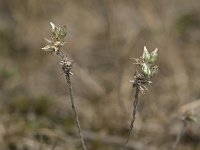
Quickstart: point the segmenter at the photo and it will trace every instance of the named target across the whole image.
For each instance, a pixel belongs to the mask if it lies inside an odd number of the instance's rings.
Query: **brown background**
[[[181,110],[192,110],[199,116],[200,95],[200,0],[194,0],[96,0],[68,0],[64,1],[58,0],[0,0],[0,150],[35,150],[40,149],[45,150],[49,149],[55,144],[57,150],[74,150],[81,149],[68,95],[67,85],[64,76],[60,75],[61,70],[58,57],[40,50],[45,44],[44,38],[50,36],[50,21],[62,25],[66,25],[68,29],[67,42],[64,49],[75,62],[73,70],[74,74],[73,81],[75,99],[86,141],[87,146],[89,150],[109,150],[120,149],[126,137],[132,110],[133,91],[130,82],[136,68],[130,59],[139,57],[142,53],[144,45],[151,51],[158,47],[159,51],[158,63],[159,67],[159,73],[154,79],[145,95],[140,95],[137,117],[130,143],[132,147],[139,150],[152,149],[164,150],[170,149],[182,127],[180,118],[183,114]],[[182,137],[177,149],[182,150],[200,150],[200,125],[198,121],[189,125]]]

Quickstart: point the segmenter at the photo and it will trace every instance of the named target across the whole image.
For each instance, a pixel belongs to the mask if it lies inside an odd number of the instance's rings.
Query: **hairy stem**
[[[172,149],[175,149],[179,143],[182,136],[185,131],[187,126],[187,122],[185,121],[183,121],[183,126],[181,130],[178,135],[177,134],[176,140],[172,147]]]
[[[70,73],[67,73],[66,75],[66,79],[69,87],[69,91],[71,103],[73,111],[75,116],[77,128],[78,128],[79,136],[80,137],[83,150],[87,150],[84,140],[84,139],[81,129],[79,118],[78,113],[77,113],[74,100],[72,86],[70,77]]]
[[[124,146],[124,150],[126,150],[129,140],[130,140],[131,132],[133,128],[134,123],[136,118],[137,104],[138,106],[139,96],[139,86],[136,86],[136,88],[135,97],[133,98],[135,98],[133,102],[133,106],[132,119],[130,123],[129,129],[128,136],[127,140]]]

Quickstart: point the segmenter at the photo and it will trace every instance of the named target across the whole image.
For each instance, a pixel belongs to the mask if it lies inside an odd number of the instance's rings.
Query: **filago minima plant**
[[[51,32],[51,40],[47,39],[44,40],[46,40],[48,44],[44,47],[43,46],[42,50],[56,54],[61,60],[60,59],[60,63],[62,70],[62,74],[64,74],[68,84],[69,89],[69,93],[72,107],[75,117],[76,123],[79,133],[83,150],[87,150],[84,140],[84,138],[81,130],[79,118],[76,108],[73,95],[73,92],[71,80],[70,78],[73,73],[71,72],[73,65],[73,61],[70,59],[69,59],[67,55],[63,52],[62,47],[66,42],[64,40],[67,34],[66,26],[62,27],[54,25],[52,22],[50,22],[52,34]]]
[[[79,133],[83,150],[87,150],[84,140],[84,138],[81,130],[79,118],[76,108],[73,95],[72,83],[70,78],[73,73],[71,72],[73,65],[73,61],[63,52],[62,48],[65,43],[64,39],[67,35],[67,31],[65,26],[63,27],[57,26],[50,22],[52,34],[51,32],[51,40],[47,39],[44,40],[46,40],[48,44],[44,47],[41,49],[48,52],[53,53],[61,58],[60,63],[62,70],[62,74],[64,74],[66,78],[68,85],[69,89],[69,93],[72,107],[75,117],[76,123]],[[132,58],[136,61],[135,62],[134,64],[139,66],[140,70],[139,71],[137,70],[135,71],[133,80],[129,80],[132,84],[133,88],[135,88],[135,95],[133,103],[133,109],[132,118],[129,129],[128,136],[127,140],[124,146],[125,150],[127,145],[128,144],[133,127],[135,119],[139,97],[139,93],[143,94],[145,90],[148,90],[146,86],[148,84],[152,83],[151,79],[153,78],[158,71],[158,66],[154,65],[157,58],[157,52],[158,50],[156,49],[150,53],[148,51],[146,47],[144,47],[144,49],[142,57],[138,58]]]
[[[132,82],[132,87],[135,88],[135,94],[133,102],[133,108],[132,117],[129,128],[128,137],[124,146],[124,150],[125,150],[128,144],[133,127],[136,117],[136,113],[139,99],[139,95],[140,93],[143,94],[145,90],[147,90],[149,89],[145,86],[148,84],[152,83],[151,79],[157,74],[158,70],[158,66],[154,64],[157,59],[158,53],[157,55],[158,49],[156,49],[150,53],[148,51],[145,45],[142,57],[138,58],[131,58],[135,60],[134,64],[139,66],[140,71],[136,70],[134,74],[133,80],[130,80],[131,84]]]
[[[188,111],[184,113],[186,114],[182,114],[184,115],[182,116],[180,121],[182,122],[182,127],[179,133],[179,135],[178,133],[175,141],[174,144],[173,144],[171,149],[176,149],[176,148],[179,143],[181,139],[181,138],[189,125],[190,124],[196,122],[197,122],[198,119],[196,114],[191,110]]]

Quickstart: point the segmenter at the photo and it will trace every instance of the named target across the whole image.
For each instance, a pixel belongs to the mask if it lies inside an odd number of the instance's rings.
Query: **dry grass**
[[[81,149],[78,138],[74,130],[75,126],[72,116],[70,100],[66,106],[66,88],[64,76],[59,76],[59,66],[56,59],[41,52],[43,44],[43,37],[49,37],[47,25],[51,21],[57,24],[67,24],[68,32],[66,50],[76,62],[73,70],[76,75],[72,78],[74,85],[75,97],[83,129],[93,133],[86,141],[89,150],[107,150],[120,149],[119,138],[124,144],[131,114],[132,103],[131,99],[133,92],[129,80],[132,79],[135,68],[129,58],[141,56],[144,44],[150,49],[159,48],[158,64],[160,69],[158,75],[154,80],[149,93],[141,96],[134,130],[130,141],[139,144],[140,149],[149,148],[163,150],[168,149],[172,146],[181,127],[180,119],[182,109],[192,108],[199,115],[199,109],[193,101],[200,99],[200,68],[199,61],[200,53],[199,49],[200,45],[200,21],[199,0],[178,0],[170,1],[166,0],[158,1],[154,0],[148,1],[115,1],[69,0],[65,1],[57,0],[42,0],[38,1],[28,0],[0,0],[0,102],[0,150],[40,149],[49,149],[56,143],[56,150],[66,149],[70,150]],[[200,149],[199,141],[200,137],[199,130],[200,124],[198,122],[189,126],[177,146],[177,150],[196,150]],[[105,142],[101,137],[113,139],[113,135],[117,141]]]

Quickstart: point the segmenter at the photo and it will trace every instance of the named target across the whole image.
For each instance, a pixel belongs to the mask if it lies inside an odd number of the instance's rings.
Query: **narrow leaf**
[[[145,45],[144,48],[144,49],[142,57],[145,61],[148,61],[150,57],[150,55]]]
[[[151,75],[151,71],[148,65],[144,63],[143,63],[142,67],[142,71],[143,71],[145,75],[150,76]]]
[[[56,27],[54,23],[50,22],[51,27],[53,32],[54,32]]]

